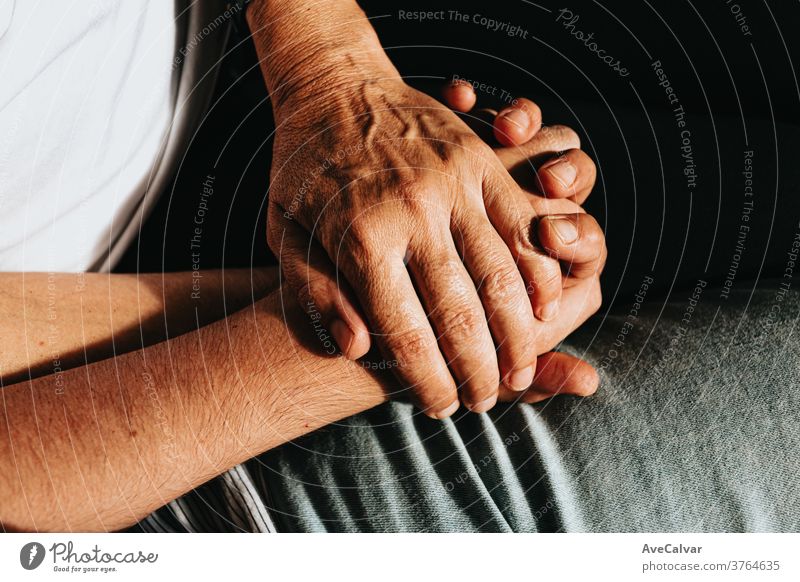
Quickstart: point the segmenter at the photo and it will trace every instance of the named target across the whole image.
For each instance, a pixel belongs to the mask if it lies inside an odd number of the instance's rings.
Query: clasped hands
[[[448,418],[462,404],[474,412],[486,412],[499,400],[540,401],[560,392],[583,396],[595,392],[599,380],[591,365],[568,354],[550,351],[601,306],[599,279],[606,255],[603,233],[596,221],[580,208],[595,182],[595,167],[572,130],[562,126],[542,127],[540,109],[532,102],[521,98],[492,118],[474,111],[476,96],[468,84],[452,84],[443,91],[445,105],[393,78],[334,88],[323,95],[295,95],[282,100],[277,120],[268,211],[268,243],[280,262],[285,280],[302,308],[319,315],[346,358],[359,359],[377,347],[420,408],[432,418]]]

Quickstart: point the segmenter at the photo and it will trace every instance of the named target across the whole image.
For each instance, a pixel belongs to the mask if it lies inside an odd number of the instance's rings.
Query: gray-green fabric
[[[734,292],[725,300],[717,289],[704,288],[694,306],[689,295],[668,303],[646,303],[637,312],[638,300],[631,296],[632,310],[607,317],[600,325],[587,327],[570,337],[562,349],[583,357],[601,368],[601,389],[589,399],[560,396],[538,405],[506,405],[483,415],[463,414],[444,421],[431,421],[406,404],[391,403],[316,432],[246,464],[256,483],[269,484],[270,504],[279,529],[297,531],[603,531],[800,531],[800,362],[796,326],[800,305],[800,295],[785,280],[762,285],[756,292]]]

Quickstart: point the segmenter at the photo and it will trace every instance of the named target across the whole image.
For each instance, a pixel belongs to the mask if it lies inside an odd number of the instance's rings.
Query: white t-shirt
[[[176,38],[174,4],[167,0],[0,0],[0,271],[85,271],[102,263],[141,201],[151,172],[168,133],[174,105],[172,80]]]

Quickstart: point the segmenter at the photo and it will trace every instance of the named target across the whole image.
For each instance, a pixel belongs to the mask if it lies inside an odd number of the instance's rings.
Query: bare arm
[[[88,273],[0,273],[0,338],[0,381],[4,386],[32,377],[51,374],[151,345],[215,321],[265,296],[279,285],[277,269],[228,269],[224,271],[210,270],[195,274],[188,272],[157,274],[104,275]]]
[[[277,125],[299,112],[294,105],[287,107],[286,102],[297,97],[308,98],[315,103],[305,105],[310,110],[320,103],[319,98],[324,92],[325,100],[345,98],[338,90],[358,86],[364,82],[390,76],[399,80],[400,76],[385,53],[375,32],[356,0],[254,0],[248,7],[246,15],[260,60],[261,69],[272,100]]]
[[[42,331],[47,331],[48,309],[57,307],[61,337],[57,349],[65,354],[84,344],[83,333],[97,340],[97,356],[110,348],[101,338],[112,330],[129,348],[142,340],[129,330],[136,328],[141,315],[147,343],[165,332],[157,314],[164,313],[171,337],[198,325],[167,306],[172,301],[186,305],[187,275],[165,275],[166,287],[156,285],[157,293],[144,294],[135,276],[86,276],[87,288],[80,293],[57,291],[58,299],[48,298],[48,274],[26,275],[23,294],[20,275],[1,275],[0,336],[4,338],[2,361],[5,377],[20,378],[29,347],[40,373],[50,374],[4,387],[0,392],[3,410],[0,429],[0,525],[9,530],[114,530],[134,523],[149,512],[234,465],[275,446],[324,425],[379,404],[386,398],[378,378],[357,363],[327,354],[308,318],[274,292],[230,317],[175,338],[124,355],[60,372],[48,371],[53,344],[39,345]],[[248,277],[228,289],[231,296],[245,304],[251,288]],[[268,287],[268,276],[255,285],[256,293]],[[213,302],[200,321],[215,316]],[[75,275],[60,275],[62,282]]]
[[[326,424],[374,406],[385,400],[384,388],[398,384],[367,372],[361,365],[332,355],[331,344],[287,296],[276,292],[277,270],[251,271],[201,272],[199,280],[190,273],[140,275],[0,274],[0,382],[7,387],[0,391],[0,526],[8,529],[75,530],[120,528],[241,461]],[[578,243],[562,245],[553,236],[544,220],[537,234],[551,252],[569,257],[590,284],[584,293],[578,284],[565,291],[580,298],[573,303],[589,306],[571,314],[565,309],[550,337],[540,337],[542,354],[596,309],[597,293],[591,282],[598,276],[605,254],[598,227],[575,215],[581,235]],[[598,384],[591,366],[566,354],[550,353],[540,357],[532,387],[522,394],[501,389],[501,399],[535,402],[559,393],[591,394]],[[538,137],[521,147],[497,152],[510,169],[557,143],[556,149],[566,149],[555,135]],[[569,204],[562,200],[539,200],[533,196],[530,204]],[[226,319],[201,327],[244,307]],[[85,365],[117,354],[116,358]],[[561,206],[556,212],[575,212]]]

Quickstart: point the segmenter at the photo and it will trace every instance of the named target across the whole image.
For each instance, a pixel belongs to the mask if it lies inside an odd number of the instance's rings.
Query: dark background
[[[362,1],[390,57],[411,84],[434,94],[454,74],[503,88],[516,95],[529,97],[542,105],[545,123],[565,123],[582,135],[583,147],[598,163],[598,184],[586,208],[605,226],[610,253],[603,281],[606,304],[628,303],[644,276],[652,273],[658,293],[684,291],[699,278],[718,283],[728,274],[742,223],[744,150],[754,150],[755,204],[734,286],[749,286],[752,279],[781,275],[788,247],[798,229],[800,92],[794,63],[800,56],[796,31],[800,18],[800,2],[671,1],[531,3],[521,1],[460,4],[435,2]],[[266,209],[272,126],[270,108],[252,44],[246,41],[225,57],[213,106],[172,186],[117,269],[121,271],[192,270],[189,241],[202,183],[208,173],[215,174],[215,192],[204,228],[203,268],[275,264],[266,244]],[[667,101],[650,64],[658,58],[687,113],[698,177],[698,188],[690,193],[685,186],[679,134]],[[528,38],[512,38],[474,24],[455,21],[418,22],[398,20],[398,10],[441,10],[481,15],[524,27]],[[598,45],[621,60],[631,75],[621,78],[555,21],[558,9],[567,8],[580,17],[575,28],[594,35]],[[744,36],[730,8],[738,4],[752,35]],[[480,104],[502,105],[483,95]],[[216,162],[226,141],[232,142]],[[234,33],[232,48],[242,39]]]

